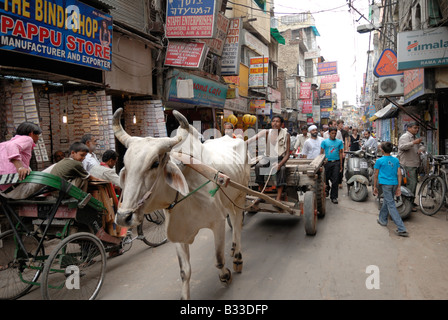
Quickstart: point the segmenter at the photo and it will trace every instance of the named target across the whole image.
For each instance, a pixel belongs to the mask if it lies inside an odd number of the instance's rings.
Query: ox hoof
[[[229,285],[232,281],[232,276],[231,272],[227,267],[226,269],[226,273],[219,276],[219,278],[222,284],[227,285]]]
[[[233,268],[235,272],[240,273],[242,272],[243,266],[243,262],[241,261],[234,261],[233,264]]]

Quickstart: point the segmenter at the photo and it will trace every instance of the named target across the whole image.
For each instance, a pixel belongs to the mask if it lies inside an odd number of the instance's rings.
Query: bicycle
[[[431,167],[428,175],[424,179],[419,190],[418,197],[419,195],[419,203],[421,210],[425,215],[432,216],[438,212],[444,204],[448,204],[448,195],[447,191],[448,177],[448,155],[444,155],[434,156],[428,153],[428,159]]]

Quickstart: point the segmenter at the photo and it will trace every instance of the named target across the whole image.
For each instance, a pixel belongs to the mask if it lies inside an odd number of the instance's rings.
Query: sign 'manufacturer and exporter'
[[[448,65],[448,58],[447,54],[448,50],[448,27],[440,27],[433,29],[428,29],[404,32],[398,33],[397,57],[398,61],[398,70],[403,70],[439,66]]]
[[[89,67],[110,71],[112,58],[112,17],[96,9],[75,0],[26,0],[20,1],[0,0],[0,49],[19,52]]]

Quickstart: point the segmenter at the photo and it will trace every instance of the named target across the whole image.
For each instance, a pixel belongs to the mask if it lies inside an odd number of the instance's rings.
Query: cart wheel
[[[28,259],[19,246],[16,239],[13,229],[0,234],[0,242],[2,245],[0,252],[0,299],[3,300],[17,299],[26,294],[37,280],[42,270],[43,264],[44,250],[42,246],[36,260],[32,262]],[[23,243],[29,255],[32,256],[36,253],[39,241],[36,237],[31,235],[21,234]]]
[[[104,280],[106,265],[106,252],[102,243],[97,237],[92,234],[84,232],[79,232],[66,238],[53,250],[45,264],[42,277],[41,292],[44,299],[65,300],[93,300],[99,292]]]
[[[316,231],[317,218],[316,197],[314,192],[312,191],[307,191],[305,194],[303,207],[305,223],[305,231],[307,235],[315,235],[317,230]]]
[[[156,247],[161,245],[167,242],[166,227],[165,222],[166,218],[163,210],[158,210],[144,215],[143,222],[137,228],[138,235],[141,240],[147,245],[152,247]]]
[[[317,214],[318,218],[324,218],[326,213],[326,202],[325,181],[325,171],[323,168],[322,171],[318,176],[316,184],[316,191],[317,205],[317,209],[318,213]]]

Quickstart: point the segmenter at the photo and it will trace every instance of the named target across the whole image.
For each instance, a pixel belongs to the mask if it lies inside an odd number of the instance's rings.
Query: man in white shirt
[[[301,130],[302,134],[298,135],[297,139],[294,145],[294,149],[296,152],[299,147],[299,154],[303,153],[302,152],[303,146],[306,140],[310,138],[310,134],[308,131],[308,127],[305,125],[301,127]]]
[[[311,125],[308,129],[309,132],[311,137],[305,141],[303,148],[302,158],[310,159],[314,159],[315,158],[320,154],[321,150],[321,143],[324,139],[323,138],[318,136],[318,131],[316,126],[315,125]]]
[[[89,152],[86,156],[82,163],[84,168],[87,172],[90,172],[91,168],[96,165],[100,165],[100,162],[94,152],[96,148],[96,138],[91,134],[85,134],[81,139],[81,143],[83,143],[89,148]]]
[[[372,147],[376,153],[377,149],[377,146],[378,144],[376,140],[371,134],[369,130],[365,130],[367,131],[364,131],[364,141],[363,148],[364,146],[366,151],[369,147]]]

